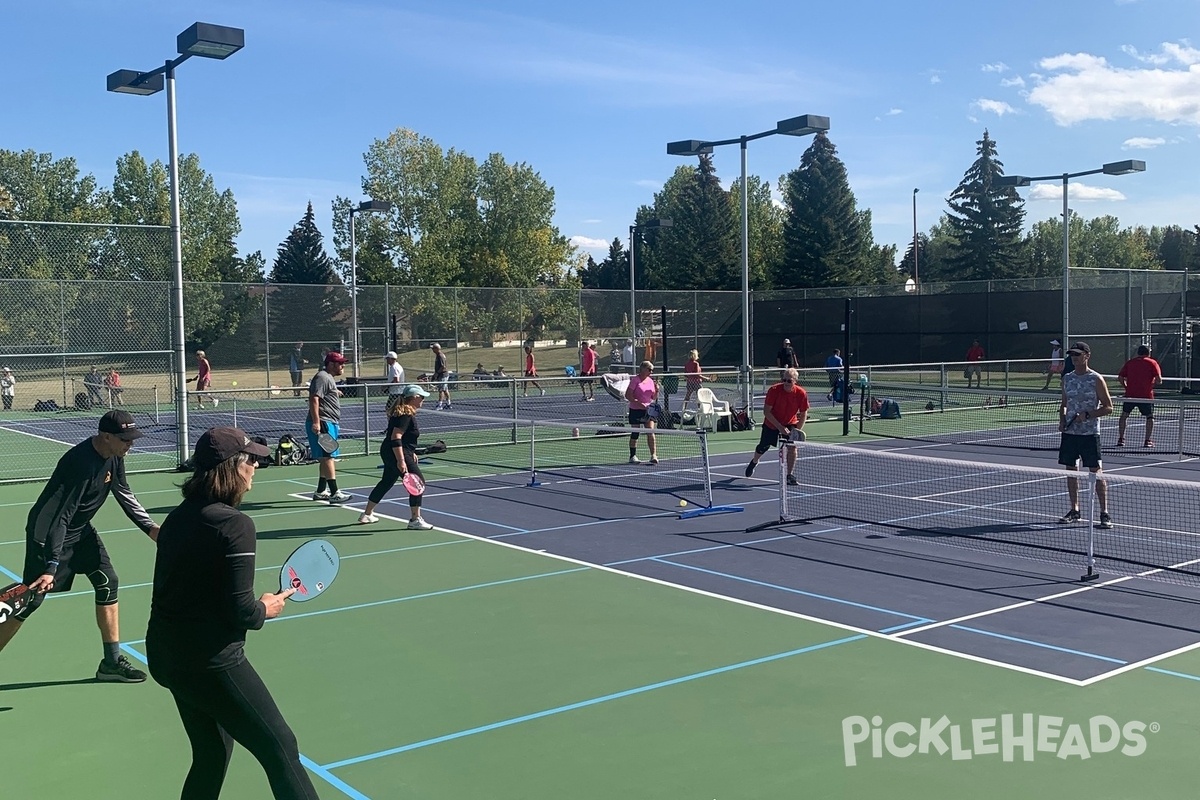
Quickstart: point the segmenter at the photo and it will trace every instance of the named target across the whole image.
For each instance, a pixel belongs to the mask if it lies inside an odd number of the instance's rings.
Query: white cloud
[[[932,69],[925,72],[929,75],[929,80],[930,84],[935,85],[941,83],[941,70]]]
[[[972,106],[977,108],[983,111],[993,113],[999,116],[1012,113],[1017,113],[1016,109],[1006,102],[1003,101],[980,98],[972,103]]]
[[[904,113],[902,109],[898,108],[891,108],[887,113],[886,111],[886,116],[892,116],[899,115]]]
[[[1150,149],[1165,144],[1166,140],[1160,137],[1133,137],[1123,142],[1123,149]]]
[[[991,64],[985,64],[980,67],[983,72],[996,73],[1001,73],[1005,72],[1009,69],[1008,65],[1002,62],[998,62]]]
[[[604,221],[600,219],[591,218],[593,219],[585,219],[581,222],[584,224],[599,224]]]
[[[1064,54],[1044,59],[1038,65],[1046,71],[1058,73],[1042,79],[1029,93],[1030,102],[1047,110],[1058,124],[1064,126],[1088,120],[1150,119],[1162,122],[1200,125],[1200,52],[1185,44],[1164,43],[1159,54],[1142,56],[1128,47],[1126,51],[1144,63],[1154,64],[1153,68],[1121,68],[1112,66],[1105,58],[1085,53]],[[1161,67],[1170,62],[1176,62],[1184,68],[1170,69]]]
[[[1014,77],[1001,80],[999,84],[1003,87],[1011,87],[1024,88],[1026,84],[1024,79],[1019,76],[1014,76]]]
[[[657,191],[662,189],[663,185],[662,181],[651,180],[646,179],[635,180],[635,185],[644,188],[648,188]]]
[[[607,251],[611,242],[601,239],[577,235],[569,238],[570,243],[579,248],[587,250],[603,251]]]
[[[1115,189],[1094,186],[1079,182],[1071,182],[1069,186],[1068,203],[1095,201],[1121,201],[1126,199],[1125,195]],[[1062,189],[1061,184],[1043,184],[1039,183],[1031,188],[1026,198],[1032,201],[1053,200],[1061,204],[1062,198]]]

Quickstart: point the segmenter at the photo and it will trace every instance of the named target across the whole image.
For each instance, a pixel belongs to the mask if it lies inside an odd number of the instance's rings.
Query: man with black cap
[[[777,367],[782,369],[799,368],[798,359],[792,346],[789,338],[784,338],[781,347],[777,353]]]
[[[1113,402],[1103,377],[1089,367],[1091,351],[1087,342],[1077,341],[1068,349],[1075,369],[1063,375],[1061,396],[1059,429],[1062,434],[1058,462],[1072,472],[1077,470],[1080,462],[1096,475],[1095,492],[1099,507],[1099,528],[1113,528],[1113,523],[1108,512],[1106,482],[1100,477],[1101,467],[1099,417],[1112,414]],[[1079,500],[1078,478],[1068,477],[1068,490],[1071,508],[1060,520],[1061,525],[1082,521]]]
[[[84,574],[95,590],[96,617],[102,639],[104,657],[95,673],[97,681],[134,683],[144,681],[147,675],[133,666],[119,650],[118,578],[102,542],[91,521],[111,492],[128,518],[155,542],[160,530],[129,488],[123,460],[135,440],[143,435],[130,413],[115,409],[101,416],[97,434],[72,448],[60,459],[52,475],[28,515],[23,582],[38,593],[32,602],[12,619],[0,627],[0,650],[6,645],[45,598],[45,593],[70,591],[75,575]]]

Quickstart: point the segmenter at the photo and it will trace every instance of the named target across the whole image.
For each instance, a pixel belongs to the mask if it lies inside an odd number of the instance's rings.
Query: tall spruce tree
[[[696,168],[681,167],[656,196],[653,208],[645,207],[639,210],[636,222],[640,224],[652,218],[672,218],[672,227],[643,230],[644,247],[639,247],[635,264],[639,274],[639,289],[642,285],[641,272],[645,269],[645,289],[735,289],[740,287],[740,260],[738,218],[728,192],[721,187],[710,156],[702,155]]]
[[[305,214],[280,245],[268,281],[281,285],[269,295],[269,308],[273,337],[279,342],[271,356],[276,364],[285,363],[294,341],[305,341],[318,346],[332,347],[342,340],[351,327],[349,295],[334,270],[333,263],[323,247],[322,235],[316,225],[312,205],[309,201]]]
[[[589,256],[586,265],[580,272],[581,283],[584,288],[595,289],[622,289],[628,287],[628,255],[620,238],[616,236],[610,244],[608,253],[605,259],[598,264]]]
[[[1003,164],[996,156],[996,144],[985,128],[983,138],[977,141],[977,158],[950,197],[948,204],[951,212],[948,218],[954,242],[949,260],[953,275],[947,277],[952,280],[982,280],[1020,276],[1024,274],[1022,229],[1025,215],[1023,201],[1014,188],[995,186],[995,179],[1003,174]]]
[[[843,162],[836,156],[837,150],[825,133],[820,132],[802,156],[800,166],[782,178],[786,211],[783,233],[784,241],[783,262],[774,282],[776,288],[794,288],[855,285],[863,276],[863,259],[869,251],[869,244]]]

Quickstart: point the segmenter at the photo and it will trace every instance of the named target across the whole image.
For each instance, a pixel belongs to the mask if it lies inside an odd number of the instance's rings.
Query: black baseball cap
[[[193,459],[194,467],[201,469],[210,469],[235,456],[243,453],[262,457],[269,456],[269,451],[267,447],[251,440],[242,429],[231,427],[215,427],[205,432],[198,440]]]
[[[1067,353],[1074,354],[1085,354],[1090,355],[1091,351],[1090,347],[1086,342],[1076,341],[1071,346]]]
[[[133,441],[143,436],[143,432],[139,429],[132,415],[122,410],[110,410],[100,418],[98,426],[99,432],[112,434],[125,441]]]

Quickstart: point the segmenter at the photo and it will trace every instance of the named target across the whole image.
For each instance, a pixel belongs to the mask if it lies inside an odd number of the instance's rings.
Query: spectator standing
[[[97,367],[93,365],[90,370],[84,377],[83,382],[88,394],[89,402],[93,404],[103,404],[102,388],[104,384],[103,376],[98,372]]]
[[[449,391],[449,375],[446,357],[439,343],[433,343],[430,347],[434,355],[433,381],[438,393],[438,400],[435,410],[452,409],[451,399]]]
[[[1053,338],[1050,343],[1052,350],[1046,376],[1046,380],[1042,390],[1048,390],[1051,382],[1055,376],[1062,376],[1064,369],[1062,346],[1059,340]]]
[[[1096,475],[1095,492],[1100,508],[1098,528],[1114,527],[1108,511],[1106,483],[1100,476],[1102,469],[1099,430],[1099,417],[1111,414],[1113,407],[1111,397],[1103,377],[1089,368],[1091,351],[1086,342],[1075,342],[1068,351],[1074,365],[1074,371],[1063,375],[1059,428],[1062,433],[1058,462],[1072,472],[1077,471],[1080,462]],[[1081,521],[1078,480],[1073,474],[1068,480],[1068,491],[1071,510],[1059,520],[1060,524],[1069,524]]]
[[[335,379],[343,373],[345,358],[341,352],[330,351],[327,355],[322,369],[310,380],[309,389],[308,414],[306,420],[310,453],[319,461],[319,479],[317,488],[311,498],[315,501],[323,501],[332,504],[341,504],[351,499],[351,495],[338,489],[336,475],[336,461],[339,451],[327,452],[320,446],[318,438],[321,433],[327,433],[336,440],[338,436],[340,420],[340,394]]]
[[[200,437],[192,460],[195,470],[182,486],[184,501],[169,514],[163,526],[155,560],[152,604],[146,640],[147,658],[154,680],[170,691],[191,746],[192,763],[183,784],[182,798],[218,798],[236,741],[248,750],[263,766],[274,798],[317,800],[318,796],[301,762],[296,739],[260,676],[244,654],[246,631],[261,629],[266,620],[279,616],[294,589],[265,593],[256,599],[254,589],[257,538],[254,522],[237,508],[251,487],[258,458],[269,454],[266,447],[253,442],[238,428],[213,428]]]
[[[779,446],[779,438],[790,438],[794,431],[802,431],[810,407],[806,391],[799,385],[798,372],[794,367],[781,370],[781,381],[768,388],[764,401],[764,419],[759,442],[745,470],[746,478],[752,477],[759,460],[773,446]],[[794,474],[797,453],[794,447],[787,451],[786,480],[789,485],[796,485],[798,481]]]
[[[985,356],[985,352],[978,339],[974,339],[966,354],[966,360],[967,364],[965,372],[965,376],[967,380],[967,387],[970,389],[972,378],[974,378],[976,388],[981,388],[981,375],[982,371],[980,362],[982,362]]]
[[[799,367],[798,359],[789,338],[784,338],[781,347],[777,353],[777,367],[783,369]]]
[[[1154,397],[1154,387],[1162,384],[1162,375],[1160,366],[1157,361],[1150,356],[1150,347],[1141,344],[1137,349],[1137,356],[1127,361],[1120,369],[1117,376],[1123,388],[1126,398],[1142,398],[1152,401]],[[1117,446],[1124,446],[1127,421],[1135,408],[1145,419],[1145,431],[1144,448],[1154,448],[1152,436],[1154,424],[1154,402],[1124,402],[1118,423],[1118,439]]]
[[[124,390],[121,385],[121,379],[119,373],[113,367],[105,378],[104,383],[109,395],[109,406],[123,405],[122,395]]]
[[[644,427],[653,431],[656,423],[649,411],[650,406],[656,402],[658,394],[658,387],[652,376],[653,364],[649,361],[643,361],[640,366],[637,375],[631,378],[625,392],[625,398],[628,402],[628,419],[630,427],[635,428]],[[635,432],[630,435],[629,447],[630,453],[629,464],[641,463],[637,455],[637,444],[640,434]],[[656,452],[656,436],[652,433],[647,433],[647,441],[650,455],[649,464],[654,465],[658,464]]]
[[[135,440],[143,435],[128,412],[113,409],[100,417],[97,434],[72,447],[61,458],[27,517],[23,582],[38,594],[17,616],[0,626],[0,650],[6,645],[41,604],[47,593],[70,592],[75,576],[82,575],[92,584],[95,600],[95,617],[102,637],[103,657],[96,672],[96,681],[132,683],[145,681],[145,674],[134,667],[120,651],[118,600],[119,579],[92,520],[111,493],[127,517],[154,542],[160,530],[130,489],[126,477],[124,458]]]
[[[532,385],[540,391],[540,395],[543,396],[547,393],[536,381],[537,373],[534,354],[532,345],[524,345],[525,359],[524,376],[527,380],[523,382],[522,390],[523,388],[522,396],[527,396],[528,386]]]
[[[688,358],[684,366],[684,374],[686,387],[683,408],[685,411],[688,403],[706,379],[698,359],[699,355],[698,351],[694,349],[689,351]]]
[[[583,402],[594,402],[594,379],[597,368],[598,355],[593,344],[585,339],[581,344],[581,378],[579,382]]]
[[[373,511],[399,479],[410,472],[423,479],[416,452],[420,432],[417,420],[417,413],[429,393],[416,384],[402,387],[401,399],[389,410],[388,428],[380,448],[380,453],[385,470],[379,482],[370,493],[366,506],[358,521],[361,525],[380,521]],[[434,527],[421,517],[422,495],[407,494],[410,511],[409,529],[428,530]]]
[[[385,355],[385,381],[389,384],[388,389],[389,398],[388,403],[389,408],[398,401],[404,390],[405,373],[403,367],[398,363],[397,354],[393,351],[388,351]]]
[[[0,373],[0,396],[5,411],[11,410],[15,396],[15,378],[10,367],[5,366]]]
[[[289,357],[289,372],[294,393],[297,398],[301,395],[301,388],[303,384],[303,366],[308,363],[307,359],[303,358],[303,342],[296,342],[295,346]]]
[[[635,353],[633,340],[628,340],[621,351],[622,363],[631,367],[634,362]]]

